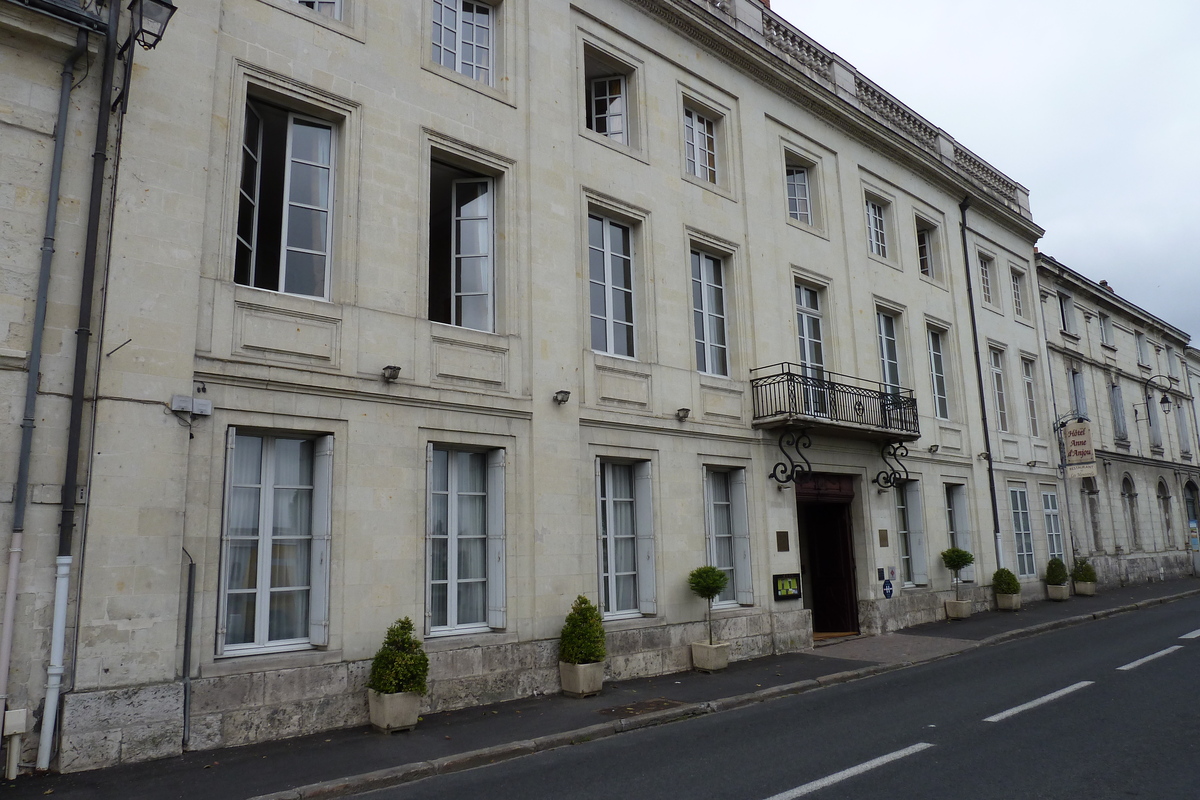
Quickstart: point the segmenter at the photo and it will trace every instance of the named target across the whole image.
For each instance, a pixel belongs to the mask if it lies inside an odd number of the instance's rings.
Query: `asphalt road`
[[[650,729],[363,795],[363,800],[477,800],[593,799],[790,800],[797,798],[960,798],[1010,800],[1033,798],[1142,798],[1192,800],[1200,799],[1200,597],[964,653],[944,660],[737,710]]]

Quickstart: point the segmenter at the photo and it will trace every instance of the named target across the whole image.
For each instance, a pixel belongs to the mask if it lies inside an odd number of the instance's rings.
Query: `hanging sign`
[[[1097,473],[1096,462],[1090,422],[1083,421],[1068,423],[1063,429],[1065,456],[1065,477],[1070,478],[1078,478],[1095,477]]]

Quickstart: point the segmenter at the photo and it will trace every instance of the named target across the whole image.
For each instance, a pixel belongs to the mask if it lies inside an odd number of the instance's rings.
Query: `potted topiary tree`
[[[600,610],[583,595],[579,595],[574,602],[560,634],[559,651],[559,669],[563,694],[574,697],[585,697],[597,694],[601,691],[604,679],[606,652],[605,634]]]
[[[1096,592],[1096,586],[1097,576],[1095,570],[1086,557],[1077,557],[1074,562],[1071,574],[1076,594],[1082,596],[1094,596]]]
[[[992,578],[992,585],[996,596],[998,609],[1016,611],[1021,608],[1021,585],[1017,577],[1011,570],[1002,567],[995,571]]]
[[[1069,599],[1070,590],[1068,584],[1069,575],[1064,562],[1057,557],[1050,559],[1047,563],[1045,577],[1049,599],[1057,601],[1064,601]]]
[[[385,733],[412,729],[418,723],[420,697],[426,693],[429,662],[420,642],[413,636],[414,623],[406,616],[388,627],[382,646],[375,655],[372,662],[367,685],[370,721],[375,729]]]
[[[952,547],[942,552],[941,556],[944,566],[954,573],[955,599],[945,601],[947,615],[948,619],[964,619],[970,616],[972,608],[971,600],[962,600],[961,595],[961,589],[960,570],[974,563],[974,558],[971,553],[960,548]]]
[[[724,669],[728,666],[730,646],[728,642],[714,642],[711,617],[712,603],[728,585],[728,574],[713,566],[704,566],[694,569],[688,576],[689,587],[694,594],[707,601],[706,618],[708,625],[708,642],[693,642],[691,646],[694,669],[707,672],[712,672]]]

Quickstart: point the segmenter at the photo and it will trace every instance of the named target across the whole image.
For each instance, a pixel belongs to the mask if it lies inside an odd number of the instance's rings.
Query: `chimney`
[[[1115,290],[1111,287],[1107,280],[1100,280],[1099,285],[1110,292],[1115,294]]]

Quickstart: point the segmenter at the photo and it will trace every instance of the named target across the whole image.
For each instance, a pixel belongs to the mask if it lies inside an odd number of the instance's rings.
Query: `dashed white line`
[[[767,800],[792,800],[828,787],[876,768],[933,747],[931,743],[919,743],[906,748],[902,749],[828,776],[767,798]]]
[[[1180,638],[1185,640],[1194,639],[1200,638],[1200,628],[1191,632],[1180,637]]]
[[[1116,669],[1123,671],[1131,670],[1140,666],[1150,661],[1164,656],[1182,648],[1184,646],[1175,645],[1124,665]]]
[[[1035,707],[1051,702],[1068,694],[1091,685],[1094,681],[1082,681],[1024,704],[1009,709],[984,719],[985,722],[998,722]]]

